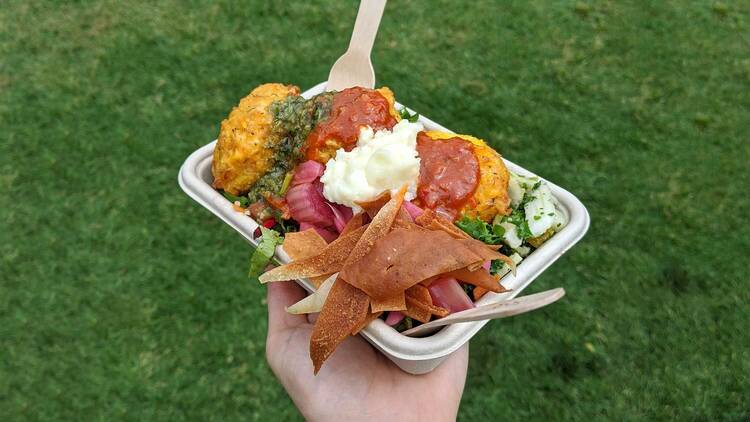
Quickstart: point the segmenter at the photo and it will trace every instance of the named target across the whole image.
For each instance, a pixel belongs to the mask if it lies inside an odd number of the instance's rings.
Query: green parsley
[[[499,260],[493,260],[492,262],[491,260],[490,273],[491,275],[495,275],[499,273],[503,268],[505,264],[503,261]]]
[[[413,123],[417,122],[419,118],[419,114],[417,113],[412,114],[405,108],[407,107],[403,107],[399,112],[401,118],[410,122]]]
[[[464,215],[461,219],[455,222],[455,225],[472,237],[487,244],[496,245],[500,244],[502,241],[502,235],[504,231],[502,227],[496,226],[494,227],[478,218],[471,218]],[[499,230],[503,230],[502,234]]]
[[[517,227],[517,235],[523,240],[533,237],[529,228],[525,217],[525,213],[521,207],[515,210],[508,216],[503,217],[502,221],[511,223]]]

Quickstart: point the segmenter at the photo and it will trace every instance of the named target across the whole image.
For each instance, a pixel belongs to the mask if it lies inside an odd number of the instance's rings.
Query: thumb
[[[278,331],[308,323],[307,319],[305,315],[295,315],[287,313],[285,308],[297,302],[306,296],[306,291],[295,282],[291,281],[270,282],[267,286],[268,326],[269,334]]]

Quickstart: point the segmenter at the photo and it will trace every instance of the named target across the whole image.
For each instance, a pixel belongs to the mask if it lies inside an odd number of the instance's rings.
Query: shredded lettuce
[[[260,226],[261,233],[260,242],[256,248],[253,251],[250,257],[250,263],[248,273],[248,278],[257,279],[271,260],[274,255],[276,246],[282,244],[283,239],[277,231]]]

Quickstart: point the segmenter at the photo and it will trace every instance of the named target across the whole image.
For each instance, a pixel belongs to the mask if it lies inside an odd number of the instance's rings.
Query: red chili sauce
[[[429,208],[455,218],[462,207],[470,200],[478,185],[480,174],[480,167],[471,143],[458,137],[436,140],[431,138],[424,132],[420,132],[417,137],[417,149],[420,159],[420,172],[417,193],[417,198],[423,207]]]
[[[373,130],[390,129],[398,122],[390,113],[390,105],[387,99],[376,90],[358,87],[346,89],[334,94],[330,114],[327,120],[319,124],[310,132],[307,138],[307,150],[306,155],[308,159],[325,162],[339,147],[349,151],[356,146],[361,126],[371,126]],[[334,145],[326,142],[332,139],[336,141]]]

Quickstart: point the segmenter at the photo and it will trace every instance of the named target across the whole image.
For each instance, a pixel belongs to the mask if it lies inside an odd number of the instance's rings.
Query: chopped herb
[[[505,265],[503,261],[499,260],[493,260],[492,262],[491,260],[490,273],[491,275],[495,275],[499,273],[500,273],[504,266]]]
[[[260,242],[256,248],[253,251],[250,258],[250,263],[248,273],[248,278],[257,279],[271,260],[274,254],[276,246],[282,243],[283,239],[277,231],[260,226],[261,234]]]
[[[490,226],[489,224],[478,218],[472,218],[465,215],[460,220],[455,222],[455,225],[472,237],[485,243],[495,245],[500,244],[502,240],[502,235],[498,235],[494,227]]]
[[[323,93],[308,100],[300,96],[290,96],[271,104],[270,109],[273,115],[272,126],[272,132],[267,141],[268,147],[275,152],[272,165],[268,172],[255,182],[248,195],[253,203],[262,198],[264,194],[270,193],[280,195],[284,189],[284,183],[288,174],[304,157],[305,141],[310,131],[321,121],[327,119],[330,112],[333,93]]]
[[[541,216],[540,215],[536,215],[532,218],[536,221],[540,220],[541,218]]]
[[[223,196],[227,199],[232,203],[239,202],[241,207],[247,207],[249,200],[247,197],[243,196],[236,196],[229,193],[225,191],[222,191]]]
[[[529,228],[525,216],[525,211],[520,207],[513,211],[509,216],[505,216],[502,220],[504,222],[508,222],[515,225],[517,228],[517,235],[523,240],[533,237]]]
[[[536,190],[537,189],[541,186],[542,182],[540,179],[539,181],[538,181],[533,185],[532,190]]]
[[[419,118],[419,114],[417,113],[411,114],[406,107],[403,107],[399,112],[401,118],[410,122],[413,123],[417,122]]]
[[[526,193],[518,206],[519,209],[522,208],[528,203],[535,199],[536,199],[536,197],[528,193]]]

